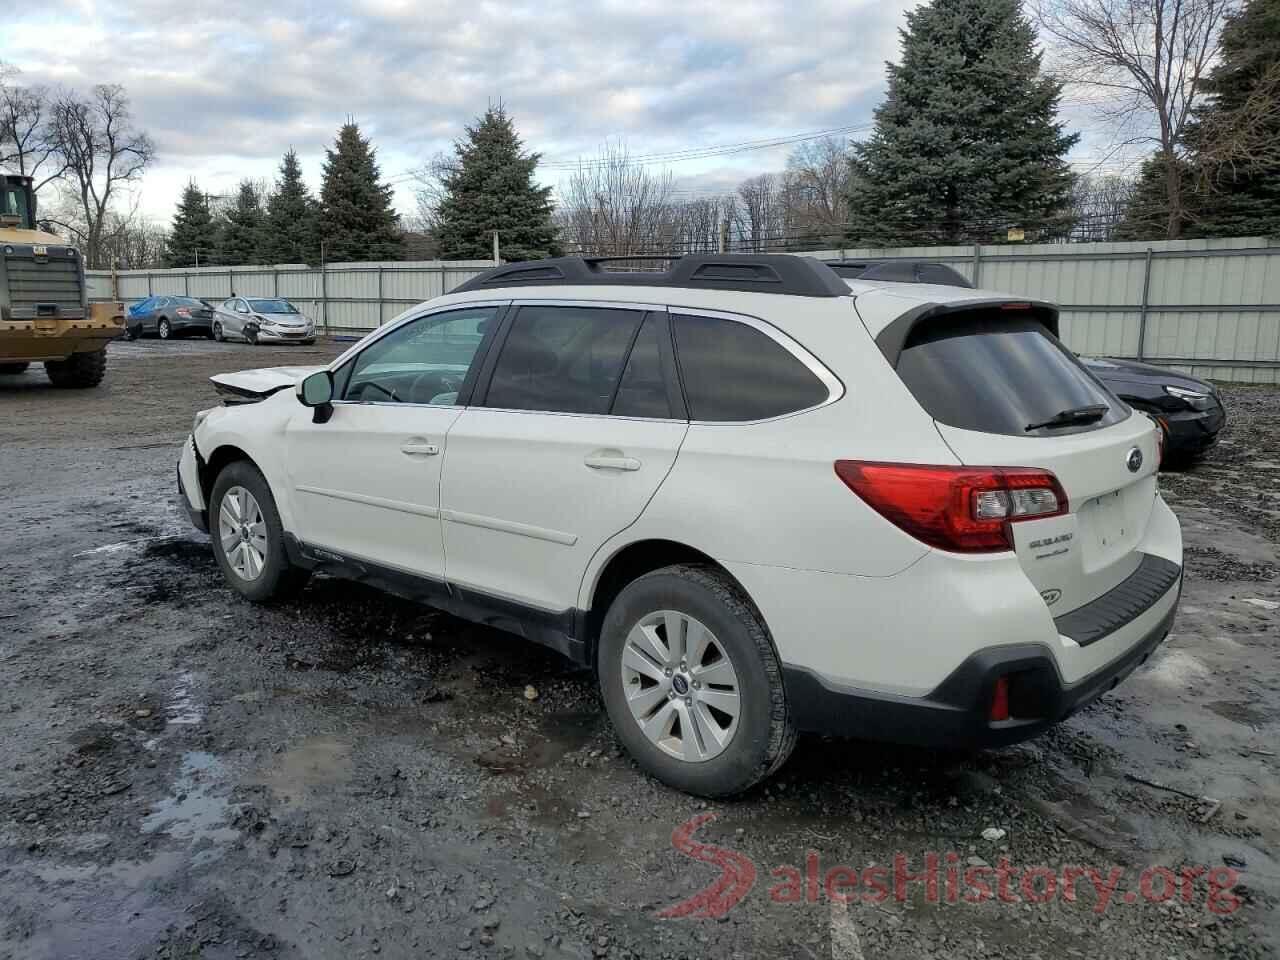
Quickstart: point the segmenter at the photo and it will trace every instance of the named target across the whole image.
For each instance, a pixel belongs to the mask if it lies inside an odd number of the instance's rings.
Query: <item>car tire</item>
[[[210,496],[209,525],[214,555],[225,578],[231,587],[251,602],[264,603],[289,599],[304,586],[309,576],[308,572],[292,565],[288,558],[280,516],[268,483],[256,466],[244,459],[228,464],[217,476]],[[232,540],[232,521],[241,517],[249,533]]]
[[[30,364],[29,362],[0,363],[0,375],[15,375],[23,373],[29,368]]]
[[[54,386],[59,388],[80,389],[96,387],[100,384],[105,374],[106,362],[106,349],[73,354],[65,360],[57,361],[46,361],[44,364],[47,375]]]
[[[789,712],[778,656],[759,611],[736,583],[723,570],[710,566],[682,564],[659,569],[636,579],[618,594],[604,618],[597,654],[598,675],[604,701],[618,737],[643,769],[669,786],[702,797],[726,797],[741,793],[778,770],[794,748],[796,731]],[[709,632],[698,664],[679,659],[679,648],[685,641],[704,636],[700,630]],[[683,637],[667,647],[666,626],[675,622]],[[736,718],[720,708],[736,705]],[[642,649],[651,654],[638,661]]]
[[[214,340],[218,342],[225,342],[225,337],[222,326],[219,322],[215,322],[212,326],[211,333]]]
[[[140,325],[126,325],[125,338],[129,341],[135,341],[139,339],[141,334]]]
[[[158,325],[158,336],[163,340],[171,339],[173,335],[173,331],[169,321],[165,318],[160,318]]]
[[[252,345],[259,345],[258,337],[256,329],[246,327],[243,334],[246,342]]]

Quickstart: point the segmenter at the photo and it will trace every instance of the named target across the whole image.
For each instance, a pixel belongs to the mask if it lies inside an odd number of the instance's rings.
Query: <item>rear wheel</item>
[[[158,336],[162,339],[166,340],[171,338],[173,334],[173,331],[167,318],[161,318],[158,327]]]
[[[12,363],[0,363],[0,375],[13,375],[20,374],[26,371],[30,365],[30,362],[16,362]]]
[[[106,349],[96,351],[74,354],[62,361],[45,361],[44,366],[50,380],[56,387],[77,389],[95,387],[100,384],[105,374],[106,360]]]
[[[127,340],[131,341],[135,341],[140,338],[141,332],[140,325],[134,325],[130,324],[126,326],[125,335]]]
[[[644,769],[672,787],[697,795],[720,798],[742,792],[774,772],[787,759],[795,743],[795,729],[789,715],[778,658],[761,616],[738,586],[722,571],[710,566],[678,565],[648,573],[625,587],[611,605],[602,627],[597,667],[604,701],[619,738]]]
[[[291,565],[286,553],[283,529],[275,502],[265,478],[253,464],[242,460],[231,463],[218,474],[210,500],[210,529],[215,557],[228,583],[243,596],[256,603],[285,599],[296,594],[308,578],[307,572]]]
[[[215,322],[212,327],[212,335],[214,340],[220,342],[224,342],[224,335],[222,327],[219,322]]]

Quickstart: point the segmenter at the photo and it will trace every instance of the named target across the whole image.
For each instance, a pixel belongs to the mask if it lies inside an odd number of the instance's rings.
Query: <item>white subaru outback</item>
[[[181,498],[232,587],[254,602],[293,593],[311,572],[357,579],[545,644],[595,671],[615,731],[642,767],[672,786],[708,797],[740,792],[780,767],[801,730],[934,745],[1002,745],[1034,735],[1116,685],[1164,640],[1176,612],[1183,570],[1180,526],[1157,489],[1160,434],[1154,423],[1113,396],[1059,343],[1057,312],[1048,304],[945,284],[845,279],[817,260],[783,255],[677,258],[665,272],[619,271],[617,263],[575,258],[499,266],[403,314],[318,371],[287,367],[214,377],[228,404],[200,413],[177,468]]]

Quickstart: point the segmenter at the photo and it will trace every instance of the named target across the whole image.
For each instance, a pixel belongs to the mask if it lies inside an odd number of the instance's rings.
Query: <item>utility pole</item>
[[[729,223],[727,219],[722,219],[720,223],[718,243],[718,253],[727,253],[729,230]]]
[[[492,230],[492,257],[494,265],[501,265],[500,253],[499,230]]]

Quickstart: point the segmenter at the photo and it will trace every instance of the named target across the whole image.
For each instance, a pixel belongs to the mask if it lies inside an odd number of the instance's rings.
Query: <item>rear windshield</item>
[[[1129,411],[1035,319],[986,314],[969,316],[946,316],[913,332],[904,347],[897,366],[899,376],[928,413],[943,424],[970,430],[1016,436],[1053,436],[1098,429],[1123,420]],[[1104,407],[1101,417],[1083,416],[1089,422],[1066,422],[1059,426],[1035,426],[1065,413],[1091,407]]]

